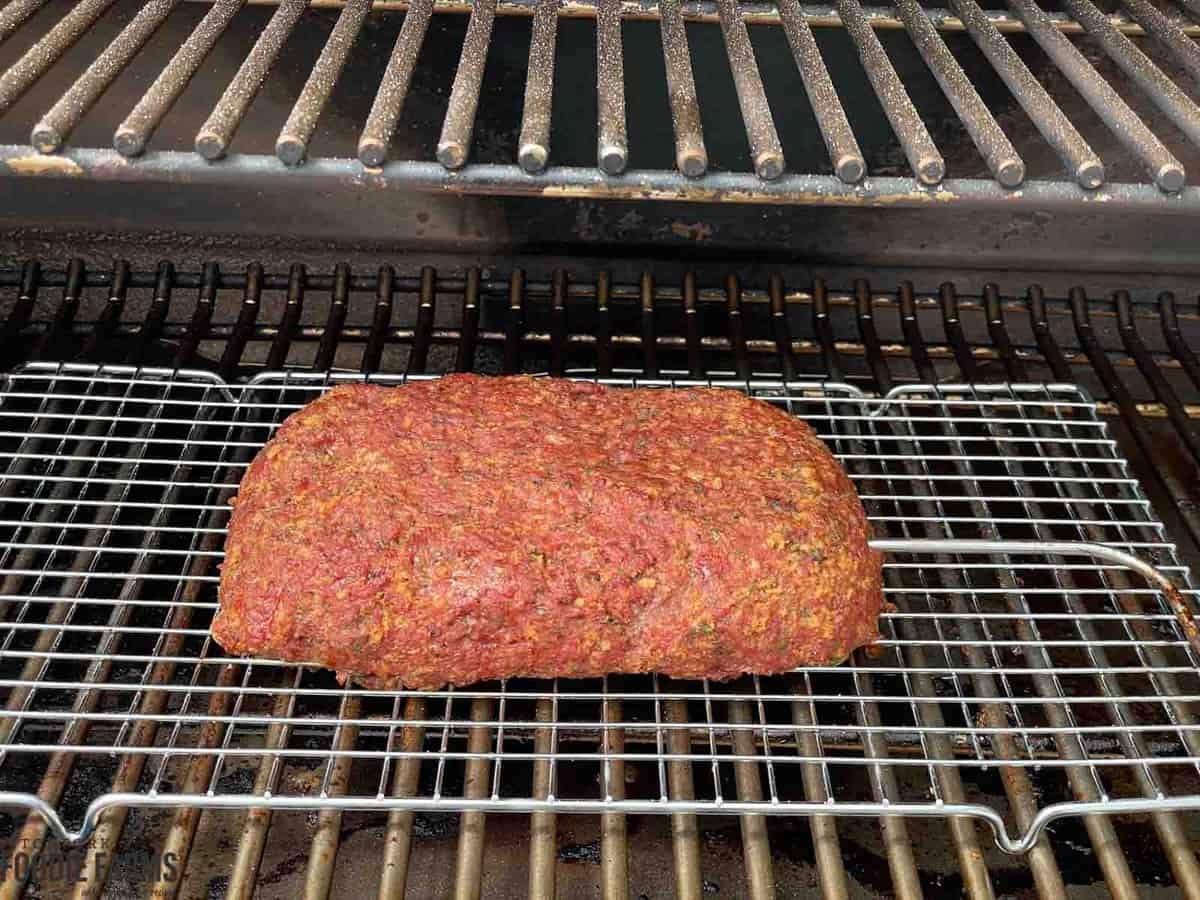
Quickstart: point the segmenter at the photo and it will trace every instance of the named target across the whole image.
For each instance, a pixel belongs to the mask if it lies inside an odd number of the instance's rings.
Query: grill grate
[[[1156,819],[1200,803],[1200,737],[1191,704],[1200,698],[1200,670],[1177,613],[1158,591],[1111,563],[1043,554],[893,554],[885,570],[890,612],[878,650],[839,666],[722,684],[629,676],[553,683],[514,680],[459,690],[389,693],[340,687],[328,672],[227,658],[208,638],[227,503],[246,463],[286,414],[346,376],[267,373],[236,387],[200,372],[35,364],[9,376],[0,413],[4,460],[3,622],[0,681],[7,693],[0,734],[6,771],[54,753],[62,777],[44,780],[38,802],[9,792],[2,799],[40,808],[64,839],[62,815],[90,832],[112,805],[215,807],[789,813],[982,817],[1008,850],[1030,850],[1048,822],[1063,815],[1154,810]],[[848,467],[880,535],[944,538],[983,533],[1008,540],[1087,540],[1146,556],[1180,579],[1188,577],[1091,403],[1070,386],[903,387],[878,400],[847,386],[730,382],[811,422]],[[66,774],[75,759],[113,772],[112,794],[65,798]],[[963,778],[993,769],[1003,774],[1012,809],[973,803]],[[1051,785],[1067,785],[1077,800],[1031,812],[1027,801]],[[648,773],[634,792],[613,771],[632,766]]]
[[[385,65],[364,74],[374,101],[353,126],[354,141],[332,153],[311,148],[322,116],[346,118],[334,97],[339,80],[360,49],[369,25],[389,18],[402,5],[349,0],[330,27],[276,121],[255,100],[272,72],[308,55],[291,42],[311,18],[325,15],[303,0],[281,1],[269,20],[224,0],[198,19],[175,0],[145,4],[133,15],[123,4],[99,0],[36,15],[40,3],[13,3],[0,14],[0,40],[30,31],[25,50],[0,74],[0,114],[18,107],[44,78],[67,80],[37,105],[36,119],[0,135],[0,162],[8,176],[88,176],[102,180],[277,185],[310,184],[474,193],[632,199],[728,200],[767,203],[851,203],[1073,206],[1092,200],[1166,212],[1195,211],[1200,192],[1184,186],[1200,140],[1200,111],[1183,76],[1200,68],[1192,6],[1165,12],[1140,0],[1124,2],[1125,12],[1108,15],[1088,0],[1066,0],[1067,14],[1046,11],[1030,0],[1011,0],[1006,11],[985,10],[973,0],[955,0],[947,10],[905,1],[892,10],[841,0],[835,6],[702,3],[637,4],[603,0],[595,4],[413,2]],[[595,19],[595,153],[589,164],[562,158],[552,141],[556,87],[555,45],[560,19]],[[457,62],[435,61],[435,80],[453,87],[445,103],[435,152],[406,158],[403,113],[433,12],[439,20],[470,12]],[[746,22],[782,28],[801,79],[774,89],[811,112],[827,153],[822,157],[780,141],[794,110],[769,102],[771,60],[753,46]],[[533,16],[532,33],[495,38],[529,47],[522,112],[491,111],[484,81],[496,20]],[[639,88],[667,101],[672,129],[636,135],[624,86],[626,70],[636,72]],[[881,110],[908,174],[861,149],[864,103]],[[81,74],[56,75],[60,62],[93,26],[112,32]],[[644,42],[623,39],[622,23],[648,19],[660,23],[661,59],[643,60],[622,50],[647,53]],[[710,169],[709,140],[738,127],[744,138],[739,164]],[[481,114],[503,131],[504,158],[480,163],[476,123]],[[814,40],[812,26],[844,28],[862,70],[851,70],[827,43]],[[187,86],[206,59],[215,63],[223,94],[202,100]],[[729,72],[734,102],[713,110],[701,90],[714,71]],[[151,79],[137,64],[164,28],[178,49],[151,67]],[[70,140],[96,105],[104,107],[106,140]],[[684,17],[702,29],[719,27],[724,49],[694,55],[688,48],[713,42],[683,28]],[[156,141],[160,126],[200,113],[182,150],[176,135]],[[889,54],[875,32],[902,28],[911,41]],[[246,28],[258,34],[251,46],[229,53],[230,35]],[[250,129],[271,132],[266,149],[237,135]],[[1103,55],[1087,57],[1068,34],[1094,41]],[[941,92],[915,104],[929,74]],[[1041,86],[1060,81],[1077,91],[1081,100]],[[1055,157],[1059,165],[1031,172],[1029,160]],[[1118,162],[1121,180],[1106,186],[1106,167]],[[133,100],[101,101],[116,86]],[[674,168],[659,168],[644,161],[674,158]],[[956,145],[934,140],[940,134],[962,135]],[[946,42],[958,30],[970,40]]]
[[[289,269],[161,263],[157,271],[118,261],[108,271],[74,260],[65,269],[33,260],[21,270],[0,270],[0,309],[7,311],[0,346],[8,367],[29,359],[76,359],[210,369],[233,381],[267,369],[315,365],[376,372],[630,367],[640,373],[686,368],[692,376],[735,371],[772,372],[771,379],[829,377],[884,394],[897,384],[999,380],[1081,382],[1099,400],[1098,409],[1149,491],[1184,559],[1195,565],[1194,466],[1185,435],[1198,412],[1189,353],[1197,322],[1191,282],[1136,279],[1089,280],[1087,296],[1064,279],[1007,275],[999,286],[965,274],[941,286],[927,273],[914,273],[915,285],[856,282],[849,291],[786,268],[742,273],[746,282],[711,271],[613,260],[614,276],[576,264],[559,272],[531,258],[527,273],[378,266],[377,260],[356,260],[354,269],[311,257]],[[876,892],[908,898],[962,888],[972,898],[1036,889],[1041,897],[1105,887],[1116,896],[1137,896],[1151,885],[1169,885],[1197,897],[1192,815],[1089,816],[1053,822],[1026,857],[1005,857],[966,820],[763,816],[486,814],[314,813],[124,810],[104,812],[96,834],[66,882],[31,867],[30,894],[74,887],[79,896],[141,890],[154,867],[147,853],[172,853],[185,878],[155,883],[156,896],[195,893],[353,895],[396,891],[538,897],[600,891],[603,897],[699,895],[708,890],[758,897],[810,893],[819,880],[824,897]],[[84,814],[79,798],[139,784],[138,756],[116,773],[103,759],[3,767],[5,787],[57,797],[72,824]],[[1065,776],[1050,782],[1026,766],[1031,782],[1001,778],[997,766],[957,768],[967,796],[1026,822],[1044,805],[1078,798]],[[46,830],[36,814],[27,822],[0,817],[0,834],[13,841],[9,872],[26,846],[35,860]],[[614,796],[628,780],[630,797],[657,771],[613,760]],[[800,766],[806,797],[824,797],[820,767]],[[694,789],[683,766],[667,767],[673,797]],[[408,763],[396,777],[416,792],[418,768]],[[959,522],[955,534],[982,539],[993,534]],[[414,699],[401,713],[412,720],[431,715]],[[264,791],[270,771],[256,768],[245,778]],[[61,858],[52,839],[40,853],[50,866]],[[400,732],[401,748],[422,737],[414,727]],[[22,883],[9,880],[0,896],[19,896]],[[1126,768],[1105,766],[1103,772],[1121,779]]]

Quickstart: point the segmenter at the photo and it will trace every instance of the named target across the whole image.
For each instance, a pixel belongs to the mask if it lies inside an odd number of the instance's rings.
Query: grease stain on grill
[[[308,852],[305,850],[278,861],[269,869],[264,868],[260,873],[257,884],[260,888],[278,884],[285,879],[302,871],[307,864]]]
[[[457,814],[432,812],[419,812],[414,815],[413,826],[412,830],[415,837],[432,840],[443,840],[456,837],[459,831],[460,818]]]
[[[557,855],[558,859],[565,863],[585,863],[599,866],[601,859],[601,850],[599,840],[586,843],[567,844],[560,846]]]

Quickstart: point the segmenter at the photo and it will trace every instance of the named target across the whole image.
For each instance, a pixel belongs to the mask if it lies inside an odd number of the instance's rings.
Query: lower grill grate
[[[1163,797],[1150,821],[1172,879],[1184,887],[1196,876],[1187,818],[1170,810],[1170,798],[1197,793],[1196,662],[1172,609],[1137,577],[1083,558],[892,557],[883,655],[789,679],[760,679],[727,685],[612,678],[608,683],[508,684],[416,695],[342,690],[327,674],[223,660],[207,638],[228,486],[280,417],[325,387],[330,376],[295,372],[235,385],[199,372],[164,378],[151,370],[30,368],[11,378],[0,412],[0,451],[8,463],[3,514],[6,615],[0,667],[7,690],[5,789],[36,790],[74,825],[90,800],[116,786],[169,803],[181,793],[362,798],[405,794],[430,807],[467,795],[484,805],[555,798],[528,822],[474,812],[462,816],[452,868],[460,890],[483,884],[485,847],[518,832],[531,886],[563,879],[557,810],[613,797],[595,847],[607,896],[624,896],[641,847],[625,856],[630,830],[651,829],[635,811],[673,802],[674,884],[682,894],[704,891],[710,817],[690,816],[721,801],[740,816],[746,894],[796,887],[779,855],[785,823],[759,815],[786,803],[830,802],[810,823],[822,883],[844,886],[862,824],[832,815],[856,801],[995,809],[1013,837],[1045,824],[1036,811],[1068,799],[1112,810],[1122,801]],[[233,378],[253,356],[269,363],[282,341],[308,341],[319,369],[343,360],[345,334],[359,330],[351,351],[365,368],[387,367],[397,343],[431,367],[566,368],[608,344],[614,369],[640,360],[663,376],[694,357],[706,371],[766,370],[778,359],[808,370],[807,348],[829,348],[827,371],[865,386],[959,364],[989,365],[983,353],[946,353],[922,341],[918,311],[939,310],[908,292],[856,310],[854,295],[788,294],[788,309],[834,311],[811,335],[790,317],[780,343],[770,301],[784,292],[684,287],[675,298],[651,280],[629,286],[598,283],[586,306],[607,307],[610,319],[555,321],[554,297],[583,292],[563,280],[352,279],[347,271],[307,286],[332,294],[315,327],[245,310],[282,282],[256,273],[232,285],[211,269],[193,282],[203,301],[194,307],[131,327],[124,313],[88,323],[86,275],[78,265],[62,280],[74,300],[43,316],[35,304],[5,332],[10,348],[31,335],[45,356],[121,354],[169,354],[180,366],[204,361]],[[811,420],[846,462],[882,535],[1096,541],[1136,551],[1181,577],[1181,564],[1093,405],[1070,387],[963,389],[903,385],[885,402],[833,384],[772,398]],[[962,879],[980,896],[1004,863],[976,823],[887,818],[880,846],[902,897],[928,879],[924,834],[943,845],[947,828]],[[385,858],[372,860],[369,890],[409,879],[408,849],[441,821],[436,813],[393,811],[386,824]],[[260,810],[235,822],[238,851],[229,890],[239,896],[255,884],[268,840],[289,817]],[[1079,838],[1091,841],[1111,888],[1137,891],[1120,819],[1089,815]],[[307,876],[315,890],[329,889],[349,814],[326,809],[317,816]],[[1056,824],[1028,856],[1028,883],[1048,896],[1059,892],[1071,865]],[[197,869],[196,808],[166,815],[160,848]],[[90,854],[130,842],[129,825],[156,814],[106,811]],[[435,316],[449,283],[481,299],[452,326]],[[1015,367],[1042,364],[1017,338],[1018,346],[984,348]],[[883,350],[892,313],[908,338],[900,358]],[[147,280],[129,273],[103,285],[104,302]],[[865,330],[856,345],[834,339],[840,313]],[[369,290],[377,297],[365,329],[355,296]],[[1175,427],[1165,403],[1142,422]],[[1130,370],[1116,358],[1110,373],[1124,387]],[[1068,308],[1036,298],[1059,322]],[[34,816],[22,836],[43,834]],[[663,312],[677,302],[681,323]]]

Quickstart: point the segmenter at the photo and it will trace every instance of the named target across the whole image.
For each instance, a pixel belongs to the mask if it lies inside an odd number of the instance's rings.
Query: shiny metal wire
[[[1200,808],[1200,727],[1190,713],[1200,698],[1195,599],[1189,576],[1087,395],[1071,385],[906,385],[877,398],[844,384],[766,379],[600,378],[620,386],[715,385],[738,389],[808,421],[837,454],[860,491],[884,553],[888,601],[881,642],[841,664],[720,684],[631,676],[549,683],[522,679],[435,691],[382,691],[339,685],[330,673],[276,661],[228,657],[209,637],[228,502],[246,465],[287,414],[336,384],[364,376],[270,372],[237,386],[198,371],[35,363],[6,377],[0,402],[0,766],[11,768],[62,753],[86,765],[138,756],[145,768],[139,790],[100,790],[69,808],[17,789],[0,793],[0,804],[37,812],[63,842],[83,841],[109,807],[147,807],[968,816],[986,823],[1002,850],[1029,851],[1047,824],[1063,816]],[[1052,790],[1069,776],[1096,785],[1095,799],[1045,803],[1020,826],[1007,808],[942,795],[958,778],[994,770],[1019,772]],[[621,793],[605,790],[602,774],[618,764],[641,779]],[[819,772],[830,799],[816,801],[800,786],[803,771]],[[667,773],[698,762],[685,798]],[[419,769],[415,788],[393,789],[400,764]],[[374,774],[347,783],[337,775],[349,761]],[[883,793],[873,797],[867,780],[884,770]]]

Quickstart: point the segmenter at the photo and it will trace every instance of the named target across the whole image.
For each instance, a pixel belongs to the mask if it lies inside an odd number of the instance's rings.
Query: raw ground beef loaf
[[[252,463],[242,481],[230,523],[213,634],[227,651],[319,664],[372,686],[426,688],[513,676],[563,677],[640,672],[719,679],[835,662],[876,637],[881,603],[881,558],[868,547],[868,523],[848,476],[806,424],[778,409],[729,389],[619,389],[552,379],[459,375],[398,387],[341,385],[290,417]]]

